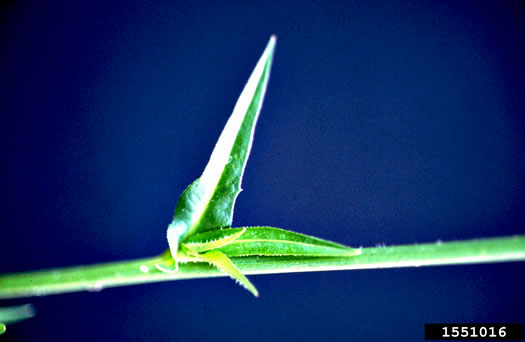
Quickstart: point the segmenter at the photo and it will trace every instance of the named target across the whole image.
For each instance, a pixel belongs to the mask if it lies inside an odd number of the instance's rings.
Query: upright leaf
[[[276,39],[273,35],[243,90],[234,108],[233,112],[221,134],[203,174],[184,191],[177,204],[173,221],[168,227],[167,236],[172,256],[176,257],[179,244],[186,237],[199,232],[231,226],[234,204],[240,189],[242,177],[251,146],[255,124],[260,111],[268,82]]]

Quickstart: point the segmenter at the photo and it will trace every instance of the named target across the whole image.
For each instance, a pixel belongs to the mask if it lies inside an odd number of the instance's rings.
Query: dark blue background
[[[0,242],[1,273],[153,256],[168,247],[164,237],[179,195],[201,172],[243,86],[272,33],[279,35],[272,75],[234,217],[234,225],[274,225],[358,247],[524,234],[525,134],[525,10],[523,2],[389,1],[221,1],[215,2],[141,1],[35,2],[4,3],[0,27],[2,230]],[[262,294],[258,300],[228,278],[163,283],[12,301],[0,304],[34,303],[39,313],[34,319],[10,327],[4,340],[113,341],[303,340],[422,341],[424,322],[525,322],[524,262],[503,264],[250,276]]]

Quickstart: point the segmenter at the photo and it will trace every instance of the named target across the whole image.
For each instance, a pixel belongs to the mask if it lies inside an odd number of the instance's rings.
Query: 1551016
[[[425,324],[425,340],[441,340],[445,339],[450,340],[519,340],[523,339],[523,324]]]

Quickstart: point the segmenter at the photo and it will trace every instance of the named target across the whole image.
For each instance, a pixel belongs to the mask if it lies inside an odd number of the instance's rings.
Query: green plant
[[[32,305],[27,304],[23,305],[8,307],[0,308],[0,334],[3,334],[6,330],[6,324],[10,324],[22,321],[32,317],[36,314]]]
[[[272,37],[246,85],[217,143],[203,174],[184,191],[177,204],[173,220],[167,231],[169,249],[162,255],[150,258],[112,263],[19,273],[0,276],[0,298],[11,298],[53,294],[84,290],[95,291],[110,287],[161,281],[222,276],[227,273],[257,297],[258,291],[244,275],[274,273],[438,265],[525,260],[525,236],[520,236],[453,242],[444,242],[415,245],[355,249],[332,242],[277,228],[267,227],[249,227],[231,228],[234,204],[240,189],[242,177],[251,146],[255,124],[260,110],[268,82],[276,38]],[[32,315],[7,315],[19,311],[3,308],[5,316],[0,315],[0,323],[12,323]],[[0,333],[6,328],[0,325]]]

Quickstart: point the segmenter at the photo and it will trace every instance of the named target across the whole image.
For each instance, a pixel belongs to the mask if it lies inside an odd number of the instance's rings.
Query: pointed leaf
[[[213,238],[208,239],[203,242],[197,242],[183,243],[183,247],[184,246],[197,253],[202,253],[210,250],[217,249],[231,243],[240,237],[246,230],[246,228],[241,229],[218,229],[222,233]]]
[[[256,297],[258,297],[258,292],[254,285],[239,271],[228,257],[219,251],[214,250],[200,255],[203,260],[208,262],[212,264],[224,272],[230,275],[233,279],[237,280],[240,284],[248,290]]]
[[[195,251],[203,251],[203,247],[198,243],[209,241],[221,240],[228,236],[232,236],[244,231],[239,237],[217,248],[217,250],[222,252],[230,257],[251,256],[303,256],[322,257],[351,256],[360,255],[361,249],[355,249],[333,242],[298,233],[278,228],[268,227],[245,227],[241,228],[221,229],[199,233],[188,238],[184,243],[191,245]],[[204,247],[208,243],[202,243]]]
[[[233,113],[227,123],[214,149],[210,159],[201,177],[191,184],[181,196],[177,204],[173,221],[169,226],[167,235],[172,255],[175,255],[179,244],[186,237],[198,232],[231,226],[234,204],[240,189],[242,177],[251,146],[255,124],[260,110],[268,82],[276,38],[272,36],[263,54],[250,77],[235,106]]]

